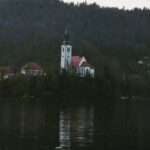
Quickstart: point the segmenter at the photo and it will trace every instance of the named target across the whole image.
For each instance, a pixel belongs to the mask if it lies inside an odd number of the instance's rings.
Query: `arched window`
[[[67,48],[67,52],[71,51],[70,50],[70,48]]]

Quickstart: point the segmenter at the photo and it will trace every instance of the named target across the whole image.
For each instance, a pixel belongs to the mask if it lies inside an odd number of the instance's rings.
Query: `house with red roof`
[[[25,65],[21,68],[21,74],[26,75],[38,76],[42,76],[44,73],[44,69],[41,67],[42,66],[37,63],[29,63]]]
[[[61,65],[60,63],[61,72],[62,74],[63,70],[64,70],[68,72],[73,72],[77,75],[81,77],[85,77],[87,76],[94,77],[95,75],[95,71],[94,67],[90,65],[87,61],[83,55],[82,57],[77,55],[78,56],[72,56],[72,45],[70,44],[70,40],[69,35],[67,31],[68,30],[66,30],[63,43],[61,46]]]
[[[12,77],[15,76],[15,70],[10,66],[3,66],[1,67],[0,68],[0,78],[3,79],[7,79]]]

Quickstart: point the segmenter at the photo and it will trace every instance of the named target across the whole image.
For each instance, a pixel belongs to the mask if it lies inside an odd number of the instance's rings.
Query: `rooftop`
[[[27,64],[20,69],[33,70],[43,70],[43,68],[37,63],[29,63]]]
[[[72,56],[72,64],[73,66],[77,66],[81,59],[81,57],[79,56]]]
[[[4,66],[0,67],[0,72],[3,73],[14,73],[15,72],[13,68],[10,66]]]
[[[93,67],[87,62],[83,62],[80,67],[89,67],[93,69]]]

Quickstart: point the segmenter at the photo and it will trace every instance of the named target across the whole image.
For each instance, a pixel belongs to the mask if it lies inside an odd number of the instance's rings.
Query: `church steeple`
[[[62,43],[66,44],[70,44],[70,37],[69,36],[67,26],[66,29],[64,37],[64,42]]]
[[[61,69],[61,73],[63,70],[70,71],[71,71],[71,68],[72,64],[71,66],[72,58],[72,45],[70,44],[70,40],[67,28],[66,27],[66,31],[65,32],[63,44],[61,46],[61,63],[60,67]]]

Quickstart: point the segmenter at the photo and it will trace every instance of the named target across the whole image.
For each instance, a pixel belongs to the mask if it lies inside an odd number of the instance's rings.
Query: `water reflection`
[[[102,103],[97,105],[85,104],[87,105],[76,104],[76,106],[67,106],[63,107],[58,105],[58,103],[53,103],[49,101],[44,101],[43,99],[38,101],[34,100],[34,101],[6,100],[0,101],[0,150],[52,150],[56,149],[67,150],[121,150],[131,150],[135,149],[137,150],[150,149],[150,118],[149,120],[150,112],[150,101],[137,100],[123,101],[119,100],[115,103],[111,103],[114,101],[105,101]]]
[[[60,111],[60,123],[59,132],[59,136],[60,148],[62,148],[68,150],[70,149],[70,137],[71,139],[70,130],[71,130],[70,127],[70,123],[71,119],[70,121],[70,116],[68,112],[66,112]]]
[[[93,125],[94,117],[93,106],[89,107],[82,107],[69,109],[61,110],[60,113],[60,121],[59,134],[60,148],[62,148],[64,150],[69,150],[74,148],[88,147],[91,145],[89,144],[93,142],[93,130],[94,132]]]
[[[52,106],[46,103],[42,103],[21,101],[14,101],[4,102],[4,101],[0,103],[0,149],[3,150],[39,150],[54,149],[59,142],[58,138],[59,121],[58,116],[59,118],[59,110],[56,109],[56,105]]]

